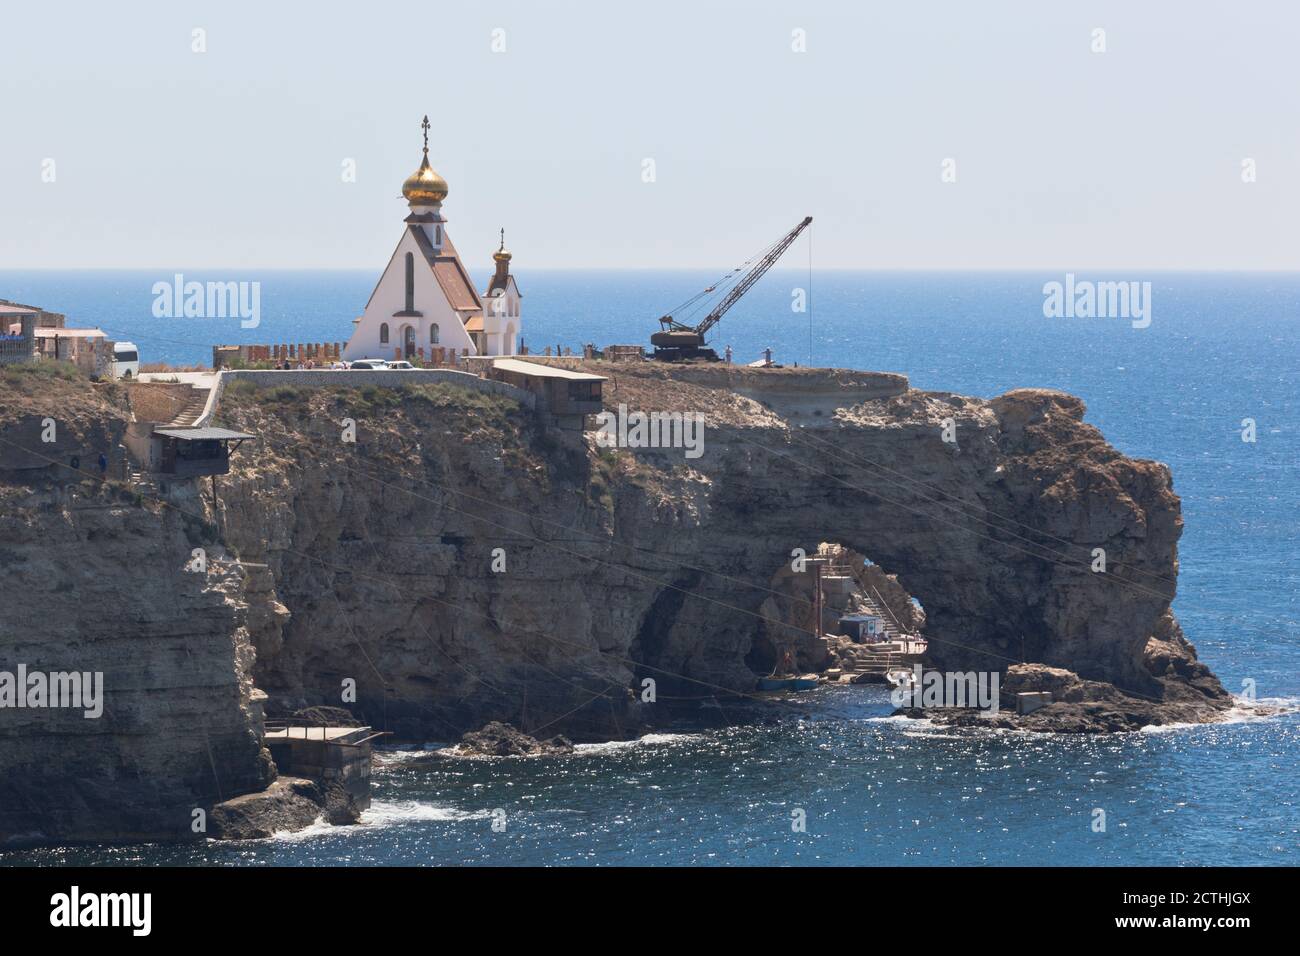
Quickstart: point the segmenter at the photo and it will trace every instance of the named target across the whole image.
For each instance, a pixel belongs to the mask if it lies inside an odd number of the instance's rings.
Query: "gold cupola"
[[[445,179],[431,167],[428,157],[428,131],[430,124],[426,114],[422,123],[424,134],[424,154],[419,169],[404,181],[401,192],[411,207],[441,203],[448,195],[448,185]]]
[[[504,262],[509,263],[512,257],[511,252],[504,247],[504,230],[502,227],[501,232],[501,240],[499,249],[493,253],[493,259],[499,263]]]
[[[495,290],[505,291],[508,283],[510,266],[512,255],[504,246],[504,230],[502,227],[500,248],[492,254],[495,264],[495,274],[489,286],[489,293]]]

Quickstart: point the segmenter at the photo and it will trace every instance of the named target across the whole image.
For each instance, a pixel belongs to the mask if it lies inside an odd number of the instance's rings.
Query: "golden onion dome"
[[[429,163],[427,151],[418,170],[405,180],[402,187],[402,194],[412,206],[440,203],[445,199],[448,193],[448,185],[445,179],[434,170]]]
[[[501,231],[501,242],[500,247],[497,251],[493,253],[493,259],[498,262],[509,262],[512,257],[511,252],[504,247],[504,228]]]

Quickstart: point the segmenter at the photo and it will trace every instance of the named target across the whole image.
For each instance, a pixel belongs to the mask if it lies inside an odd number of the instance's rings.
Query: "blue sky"
[[[1300,249],[1300,58],[1295,55],[1300,9],[1289,3],[1017,3],[657,2],[321,3],[6,4],[0,14],[0,268],[382,268],[401,229],[400,183],[420,161],[420,117],[431,115],[431,159],[451,185],[444,211],[463,257],[482,265],[503,225],[518,268],[716,267],[733,263],[813,214],[815,259],[820,268],[1294,269]],[[206,30],[206,53],[191,52],[195,28]],[[1091,52],[1095,28],[1105,29],[1106,53]],[[1256,161],[1257,182],[1240,179],[1245,158]],[[942,163],[955,159],[956,182],[941,181]],[[794,30],[806,31],[806,53],[792,51]],[[342,181],[347,159],[356,160],[356,182]],[[493,52],[494,30],[504,30],[505,52]],[[655,163],[655,182],[643,182],[644,160]],[[41,180],[53,158],[54,182]]]

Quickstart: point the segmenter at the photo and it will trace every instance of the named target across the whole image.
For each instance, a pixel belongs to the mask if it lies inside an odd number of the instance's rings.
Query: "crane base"
[[[656,348],[652,354],[652,358],[657,361],[673,362],[698,361],[717,362],[722,360],[713,349],[705,347],[668,347],[666,348]]]

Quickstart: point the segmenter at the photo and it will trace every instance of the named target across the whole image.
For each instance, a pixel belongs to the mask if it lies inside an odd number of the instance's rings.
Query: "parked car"
[[[389,370],[389,363],[381,359],[360,359],[351,362],[350,367],[353,370]]]
[[[412,370],[416,367],[407,361],[395,361],[386,364],[390,370]]]
[[[114,343],[114,353],[112,362],[111,373],[114,378],[135,379],[139,374],[139,362],[137,345],[124,341]]]

